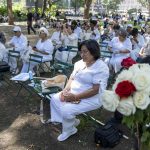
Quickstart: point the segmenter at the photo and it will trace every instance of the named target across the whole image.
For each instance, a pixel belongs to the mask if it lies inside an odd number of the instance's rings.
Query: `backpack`
[[[94,137],[95,141],[95,143],[101,146],[101,147],[108,148],[112,148],[118,144],[119,143],[122,136],[122,133],[118,130],[120,129],[115,128],[114,126],[110,124],[106,124],[106,125],[98,127],[95,131]]]
[[[9,64],[3,61],[0,61],[0,73],[9,71],[10,70],[10,66],[8,65]]]

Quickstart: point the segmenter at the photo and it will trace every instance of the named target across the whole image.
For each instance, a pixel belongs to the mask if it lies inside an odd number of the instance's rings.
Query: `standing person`
[[[74,68],[74,69],[66,86],[62,92],[52,95],[51,102],[50,100],[51,119],[48,120],[48,122],[58,122],[62,123],[62,134],[59,135],[57,139],[59,141],[63,141],[69,138],[69,137],[77,132],[77,130],[76,126],[79,125],[80,121],[79,119],[76,119],[76,116],[82,113],[90,111],[97,109],[102,106],[101,105],[101,94],[106,87],[107,86],[107,82],[109,75],[109,70],[107,66],[100,58],[100,53],[99,44],[94,40],[88,40],[82,42],[79,47],[79,50],[81,54],[82,60],[79,61],[75,63]]]
[[[36,32],[32,26],[33,16],[32,11],[31,13],[30,9],[28,9],[27,18],[27,26],[28,34],[30,34],[30,28],[34,33],[35,35],[36,33]]]

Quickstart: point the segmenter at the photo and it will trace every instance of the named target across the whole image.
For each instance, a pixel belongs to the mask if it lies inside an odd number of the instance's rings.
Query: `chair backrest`
[[[18,51],[13,50],[9,50],[8,55],[8,57],[12,57],[19,58],[20,56],[20,52]]]
[[[110,51],[101,50],[100,53],[101,51],[101,58],[111,58],[112,56],[112,52]]]
[[[104,51],[105,49],[107,52],[108,48],[108,43],[104,42],[101,42],[99,43],[100,49]]]
[[[29,57],[29,62],[31,62],[42,63],[43,56],[42,56],[35,54],[29,54],[30,58]]]
[[[35,54],[29,54],[30,58],[29,56],[29,64],[28,71],[29,71],[31,63],[32,62],[36,62],[34,63],[41,64],[42,62],[43,56],[42,56]]]
[[[67,61],[66,62],[68,62],[69,60],[70,63],[70,60],[68,59],[71,59],[72,61],[73,57],[75,57],[77,55],[78,51],[78,47],[76,46],[67,46],[68,52]]]
[[[55,59],[53,66],[54,70],[54,74],[56,74],[57,71],[62,73],[66,75],[68,76],[66,77],[69,77],[73,69],[74,65],[66,62],[63,62],[59,60]]]

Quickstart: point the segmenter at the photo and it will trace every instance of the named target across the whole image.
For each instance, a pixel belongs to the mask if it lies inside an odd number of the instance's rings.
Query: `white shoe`
[[[80,124],[80,120],[79,119],[75,119],[74,127],[75,126],[76,127]]]
[[[67,132],[64,132],[58,136],[57,140],[59,141],[63,141],[69,138],[70,136],[75,134],[76,132],[77,134],[77,128],[74,127],[71,131]]]

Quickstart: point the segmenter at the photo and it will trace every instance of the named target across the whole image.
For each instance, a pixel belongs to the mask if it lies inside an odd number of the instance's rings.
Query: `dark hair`
[[[79,46],[79,51],[81,51],[81,47],[83,46],[87,46],[86,47],[89,51],[90,53],[94,58],[96,60],[100,58],[100,48],[98,42],[95,40],[86,40],[82,42],[81,43]]]
[[[150,56],[147,56],[143,58],[140,62],[141,63],[146,63],[150,65]]]
[[[138,34],[138,29],[137,28],[133,28],[131,32],[131,35],[134,36]]]
[[[95,20],[90,20],[90,23],[94,25],[95,27],[97,25],[97,21]]]

